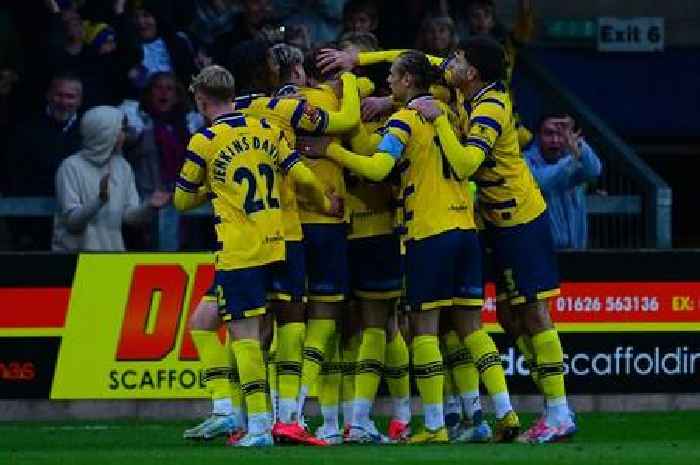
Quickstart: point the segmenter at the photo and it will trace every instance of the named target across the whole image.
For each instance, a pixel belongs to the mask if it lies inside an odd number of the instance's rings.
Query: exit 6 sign
[[[658,17],[614,18],[610,17],[600,17],[598,21],[598,50],[604,52],[645,52],[664,51],[664,18]]]

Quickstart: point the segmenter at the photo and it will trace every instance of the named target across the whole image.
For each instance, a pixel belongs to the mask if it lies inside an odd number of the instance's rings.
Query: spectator
[[[242,4],[243,10],[234,17],[232,30],[219,36],[212,48],[212,55],[214,63],[226,66],[231,65],[230,56],[231,50],[238,44],[244,41],[255,39],[266,39],[277,42],[283,38],[282,31],[274,17],[270,0],[243,0]]]
[[[195,16],[189,28],[193,36],[199,43],[205,47],[211,47],[217,38],[223,34],[231,32],[236,15],[240,12],[240,8],[237,2],[229,0],[195,0]]]
[[[79,13],[72,9],[61,11],[55,0],[46,0],[51,14],[47,52],[49,65],[54,72],[69,72],[79,75],[83,84],[83,101],[86,108],[106,104],[117,104],[122,100],[127,88],[127,72],[142,60],[142,53],[124,11],[125,0],[115,0],[111,22],[114,26],[103,22],[83,21]]]
[[[302,27],[307,31],[310,44],[304,49],[309,49],[311,44],[332,41],[337,37],[341,30],[342,13],[345,1],[341,0],[274,0],[275,11],[280,13],[280,16],[285,18],[284,23],[286,30]],[[286,38],[286,42],[291,43]],[[299,44],[291,44],[297,46]]]
[[[7,175],[6,185],[2,190],[5,196],[36,197],[54,197],[54,178],[56,171],[62,160],[80,147],[80,137],[78,129],[78,112],[82,99],[82,86],[80,80],[76,75],[56,75],[51,81],[46,97],[48,102],[44,111],[19,125],[10,140],[4,165],[4,171]],[[51,222],[46,218],[21,218],[8,221],[11,231],[14,250],[49,250]]]
[[[375,33],[379,25],[379,14],[378,9],[374,1],[370,0],[349,0],[345,5],[343,12],[343,33],[349,32],[368,33]]]
[[[268,50],[271,45],[267,40],[257,39],[242,42],[234,47],[231,52],[231,65],[230,69],[235,78],[236,92],[239,96],[259,93],[268,95],[285,83],[280,83],[273,65],[273,60]]]
[[[454,23],[450,17],[429,17],[424,20],[418,35],[416,42],[416,48],[428,54],[445,58],[457,48],[458,40]]]
[[[307,51],[311,48],[312,42],[310,28],[307,24],[297,23],[299,24],[292,24],[285,27],[284,34],[284,42],[298,48],[303,52]]]
[[[54,178],[56,170],[63,159],[78,149],[80,145],[80,137],[78,129],[78,112],[82,102],[82,83],[76,75],[62,74],[54,77],[51,82],[47,94],[47,105],[45,111],[21,125],[16,130],[8,152],[9,169],[12,174],[9,191],[12,196],[54,196]]]
[[[137,109],[130,104],[124,105],[129,127],[129,138],[133,142],[128,149],[129,157],[133,162],[137,187],[141,195],[145,197],[158,190],[172,191],[183,161],[186,149],[190,136],[204,125],[204,120],[198,113],[190,111],[185,88],[172,73],[161,72],[153,75],[143,92]]]
[[[18,66],[18,58],[12,55],[17,50],[12,50],[12,46],[17,46],[17,39],[13,29],[8,28],[11,24],[8,17],[0,13],[0,26],[8,26],[7,30],[0,31],[0,156],[0,160],[6,156],[8,142],[13,129],[13,123],[18,105],[16,85],[19,78],[17,70]],[[11,239],[5,218],[0,218],[0,250],[10,250]],[[6,189],[10,174],[5,170],[0,170],[0,198]]]
[[[594,180],[601,174],[601,162],[590,146],[582,139],[580,130],[574,131],[574,121],[569,115],[552,113],[546,115],[541,119],[537,140],[524,154],[534,176],[547,202],[551,227],[556,248],[586,249],[587,243],[586,183]]]
[[[184,160],[187,145],[191,135],[204,125],[204,120],[198,113],[190,111],[185,89],[172,73],[157,73],[151,78],[144,91],[137,109],[128,104],[124,106],[127,110],[130,138],[133,142],[127,150],[127,156],[134,167],[135,178],[137,189],[142,198],[146,198],[159,191],[170,192],[174,191],[174,185]],[[164,250],[176,250],[180,249],[179,214],[170,204],[160,215],[161,227],[167,226],[171,241],[159,246]],[[150,239],[143,245],[149,247],[153,245]]]
[[[11,18],[7,11],[0,11],[0,155],[3,159],[6,155],[7,145],[13,124],[17,117],[17,86],[20,74],[22,54],[19,44],[19,40]],[[5,182],[0,182],[0,194],[5,189]],[[0,181],[4,181],[5,173],[0,173]]]
[[[18,106],[16,87],[18,79],[18,75],[13,69],[0,67],[0,157],[6,157],[9,140],[13,130],[13,120],[15,116],[15,111]],[[0,195],[6,191],[9,174],[5,169],[0,174]]]
[[[83,141],[83,147],[64,161],[56,174],[57,210],[54,220],[52,250],[63,252],[77,252],[82,250],[99,251],[125,251],[122,233],[122,223],[137,223],[149,219],[152,210],[164,206],[170,199],[170,194],[159,192],[154,193],[145,204],[141,205],[134,180],[132,169],[122,156],[121,151],[125,138],[125,119],[120,111],[115,107],[99,106],[86,112],[81,122],[80,129]]]
[[[529,129],[522,125],[517,110],[516,100],[511,87],[511,83],[516,62],[518,50],[521,46],[531,41],[535,31],[534,22],[534,11],[531,0],[517,0],[517,16],[513,27],[510,31],[497,20],[494,0],[471,0],[464,9],[464,2],[458,2],[459,6],[455,6],[453,16],[457,21],[457,33],[463,37],[477,35],[490,35],[504,46],[507,64],[505,82],[508,87],[516,111],[514,115],[518,132],[519,145],[523,148],[528,147],[534,137]]]
[[[144,0],[142,5],[134,11],[134,18],[137,35],[143,51],[143,62],[129,72],[129,77],[135,89],[143,89],[152,75],[158,72],[173,72],[181,82],[188,82],[196,71],[196,67],[192,47],[188,40],[181,34],[177,32],[171,18],[164,14],[157,1],[150,1]]]
[[[377,30],[371,31],[377,34],[383,48],[390,49],[405,49],[407,45],[416,42],[416,33],[419,29],[424,18],[432,16],[439,17],[448,16],[444,0],[434,0],[429,2],[424,0],[384,0],[380,2],[368,2],[378,5],[374,8],[380,8],[378,26]]]

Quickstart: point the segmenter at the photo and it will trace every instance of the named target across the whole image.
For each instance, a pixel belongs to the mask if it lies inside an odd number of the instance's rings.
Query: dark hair
[[[426,17],[421,24],[416,41],[416,48],[430,54],[440,56],[446,58],[457,46],[459,40],[456,31],[456,27],[454,21],[449,17],[444,16],[440,17]],[[438,50],[428,47],[426,35],[429,28],[434,26],[442,26],[447,27],[450,31],[450,40],[447,50]]]
[[[287,82],[290,80],[292,72],[292,68],[297,65],[304,65],[304,54],[299,48],[285,43],[279,43],[270,48],[272,59],[279,68],[279,72],[280,84]]]
[[[173,109],[173,113],[186,113],[190,108],[188,96],[187,92],[183,84],[179,81],[174,73],[162,71],[154,73],[149,79],[146,84],[139,99],[140,108],[148,112],[150,111],[150,100],[157,81],[161,79],[170,79],[175,83],[176,98],[176,102]]]
[[[228,67],[234,75],[239,94],[243,95],[257,93],[268,93],[278,84],[270,80],[271,73],[267,60],[267,55],[270,44],[267,40],[256,39],[242,42],[236,45],[231,51]]]
[[[414,87],[420,89],[428,89],[430,85],[437,81],[441,78],[443,73],[439,68],[432,65],[425,54],[417,50],[409,50],[404,52],[397,58],[396,63],[399,70],[404,73],[408,73],[414,76],[415,82]]]
[[[489,36],[479,35],[460,42],[458,48],[464,51],[466,61],[477,69],[480,77],[483,82],[490,82],[505,79],[507,67],[504,49],[500,43]]]
[[[318,56],[321,50],[330,48],[334,49],[338,47],[338,44],[331,42],[318,44],[305,53],[304,58],[303,65],[306,75],[312,78],[318,82],[323,82],[333,78],[336,73],[326,74],[327,75],[322,74],[320,69],[316,65]]]
[[[492,13],[495,9],[495,1],[493,0],[471,0],[468,5],[468,10],[471,11],[472,9],[481,8],[487,9],[487,8],[492,10]]]
[[[546,120],[554,118],[554,119],[558,119],[570,117],[570,114],[562,110],[546,109],[540,116],[537,123],[537,127],[538,131],[541,130]]]
[[[345,22],[351,15],[363,12],[368,14],[373,21],[376,21],[378,18],[378,9],[374,0],[348,0],[343,7],[343,11],[342,18]]]
[[[81,77],[77,74],[73,72],[67,71],[60,71],[53,75],[49,83],[49,88],[51,88],[55,83],[59,81],[63,81],[76,82],[82,86],[82,81]]]
[[[338,46],[342,49],[349,45],[351,45],[363,51],[375,51],[379,50],[378,40],[375,34],[368,32],[360,32],[350,31],[342,34],[338,39]]]

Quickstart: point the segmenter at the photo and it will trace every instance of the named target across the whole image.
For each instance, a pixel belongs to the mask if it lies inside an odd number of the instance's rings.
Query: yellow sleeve
[[[390,173],[395,164],[395,158],[389,154],[384,152],[378,152],[370,156],[365,156],[354,153],[344,148],[338,143],[334,142],[329,145],[326,153],[327,157],[357,174],[372,181],[381,181]]]
[[[278,145],[278,153],[272,158],[281,174],[291,176],[295,183],[299,185],[318,207],[320,211],[324,213],[328,212],[331,208],[330,200],[325,195],[325,188],[312,171],[307,168],[303,163],[299,152],[290,148],[282,133],[280,133]]]
[[[411,113],[415,110],[402,109],[395,113],[388,119],[384,129],[384,133],[394,135],[404,146],[408,144],[412,134],[411,123]]]
[[[187,211],[198,207],[208,201],[208,196],[209,190],[203,186],[199,188],[196,194],[187,193],[176,189],[173,201],[174,205],[178,211]]]
[[[375,85],[371,79],[364,77],[358,77],[357,80],[357,86],[360,98],[364,98],[373,94],[375,89]]]
[[[325,194],[325,187],[319,180],[311,170],[300,161],[292,166],[288,173],[292,178],[296,184],[300,186],[306,195],[311,198],[314,205],[316,205],[321,213],[326,213],[330,211],[332,207],[329,199]]]
[[[434,125],[436,129],[442,150],[456,174],[460,178],[466,178],[475,172],[481,164],[485,158],[485,152],[481,147],[469,144],[462,146],[459,141],[446,115],[442,114],[435,120]]]
[[[397,50],[390,50],[370,52],[360,52],[358,55],[358,66],[366,66],[379,63],[386,62],[391,63],[403,53],[408,50],[404,49],[399,49]],[[443,58],[430,55],[426,55],[430,63],[434,66],[438,66],[442,65],[445,59]]]
[[[465,142],[469,144],[471,143],[484,149],[485,156],[489,156],[495,144],[497,139],[502,133],[503,127],[506,122],[506,108],[505,103],[495,98],[491,99],[486,99],[478,104],[473,108],[469,118],[469,128],[465,135]]]
[[[450,103],[452,99],[452,95],[449,88],[445,86],[438,84],[432,84],[429,89],[430,94],[436,99],[446,104]]]
[[[358,66],[366,66],[379,63],[388,62],[393,62],[399,55],[406,50],[391,50],[368,52],[360,52],[358,55]]]
[[[282,175],[287,175],[295,165],[301,162],[301,156],[299,152],[290,148],[283,132],[280,131],[278,142],[278,150],[274,156],[273,154],[273,162]]]
[[[365,124],[360,123],[350,134],[350,145],[353,151],[361,155],[369,156],[375,152],[376,148],[381,140],[382,136],[375,132],[370,132]]]
[[[180,174],[176,182],[173,203],[177,210],[184,211],[195,207],[199,205],[203,202],[202,195],[206,198],[206,189],[202,190],[206,176],[207,160],[209,156],[210,144],[210,140],[214,138],[214,134],[208,129],[203,129],[192,137],[188,146],[183,165],[181,169]]]
[[[443,114],[435,120],[435,125],[443,151],[456,173],[460,177],[471,176],[485,159],[490,156],[497,139],[501,135],[506,116],[505,105],[497,100],[490,99],[476,105],[469,116],[467,132],[465,132],[464,147],[460,144],[447,117]]]
[[[325,132],[331,134],[345,133],[349,131],[359,124],[361,115],[357,79],[353,73],[342,73],[341,78],[343,85],[343,94],[340,111],[336,112],[328,112],[328,124]]]

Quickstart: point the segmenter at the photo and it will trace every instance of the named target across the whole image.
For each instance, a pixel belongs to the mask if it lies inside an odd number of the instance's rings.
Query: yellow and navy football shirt
[[[347,239],[357,239],[392,234],[395,228],[395,196],[394,187],[388,181],[372,182],[356,176],[350,175],[347,185],[347,194],[345,198],[345,207],[350,216],[350,232]],[[357,137],[362,137],[365,141],[357,141],[364,145],[374,145],[369,152],[373,153],[381,137],[379,134],[386,122],[386,118],[380,120],[362,123],[364,126]]]
[[[290,148],[296,145],[296,131],[302,131],[314,134],[319,134],[325,131],[328,120],[326,113],[307,102],[289,98],[269,97],[259,94],[238,97],[234,101],[234,110],[257,118],[262,118],[281,129]],[[280,185],[280,194],[282,206],[282,215],[284,226],[285,239],[291,241],[298,241],[302,239],[302,234],[298,203],[294,182],[291,178],[284,178]]]
[[[473,177],[478,187],[478,203],[481,216],[487,221],[497,226],[507,227],[530,222],[542,213],[546,206],[540,191],[522,155],[518,141],[518,133],[513,115],[511,101],[506,88],[501,82],[495,82],[488,85],[460,107],[460,126],[462,130],[464,144],[480,148],[484,153],[485,159]]]
[[[279,174],[288,172],[300,159],[298,152],[291,150],[279,129],[264,120],[259,120],[236,112],[218,117],[211,127],[201,130],[191,138],[183,167],[175,187],[187,193],[197,193],[202,186],[209,185],[215,217],[215,228],[219,244],[215,262],[217,270],[230,270],[260,266],[285,259],[285,250],[279,186]]]
[[[458,229],[470,230],[475,228],[473,213],[473,203],[469,195],[468,180],[457,177],[443,152],[433,124],[424,120],[418,112],[412,109],[404,108],[393,114],[386,123],[385,136],[378,150],[398,157],[397,168],[401,172],[402,200],[404,205],[403,218],[406,230],[406,239],[420,239],[436,235],[449,230]],[[444,103],[437,101],[454,126],[457,122],[456,116]],[[419,96],[418,98],[433,98],[430,96]],[[399,147],[391,147],[397,143]]]
[[[304,157],[304,163],[324,184],[328,188],[332,189],[338,196],[345,197],[346,191],[343,168],[331,160],[323,158],[310,158]],[[320,114],[327,115],[327,112],[337,112],[340,108],[340,102],[331,86],[323,84],[317,87],[296,87],[296,92],[303,96],[311,107],[320,109]],[[346,222],[344,218],[337,218],[319,213],[310,200],[300,193],[299,198],[300,219],[303,224],[333,224]],[[313,131],[310,135],[318,135],[322,131]],[[310,132],[302,128],[301,134]]]

